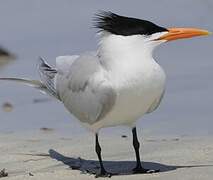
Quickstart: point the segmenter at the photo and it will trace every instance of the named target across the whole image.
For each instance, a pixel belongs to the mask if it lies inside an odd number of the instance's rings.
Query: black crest
[[[154,23],[144,20],[134,18],[126,17],[115,14],[111,12],[110,12],[103,11],[95,15],[95,27],[100,29],[100,31],[104,30],[117,35],[125,35],[123,36],[135,35],[139,34],[144,35],[150,35],[159,32],[168,31],[167,29],[154,24]]]

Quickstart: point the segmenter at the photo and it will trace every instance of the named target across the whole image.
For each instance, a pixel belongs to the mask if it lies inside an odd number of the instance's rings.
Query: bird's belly
[[[116,102],[112,110],[106,115],[104,119],[102,119],[93,125],[92,125],[94,129],[98,129],[103,127],[121,125],[131,125],[143,115],[146,113],[154,101],[158,98],[160,98],[164,90],[165,86],[165,74],[163,70],[159,67],[156,68],[158,69],[155,69],[145,76],[136,80],[133,80],[123,86],[118,88],[118,96],[117,94]]]

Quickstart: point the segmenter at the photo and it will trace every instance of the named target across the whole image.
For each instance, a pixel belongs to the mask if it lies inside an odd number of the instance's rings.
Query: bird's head
[[[121,16],[110,12],[106,12],[104,11],[96,15],[95,22],[95,26],[101,30],[99,31],[104,33],[102,34],[109,34],[114,36],[121,37],[115,39],[119,39],[122,41],[135,42],[139,45],[143,45],[145,47],[149,47],[149,49],[153,49],[161,43],[180,39],[191,38],[197,36],[209,35],[211,33],[207,31],[202,29],[192,28],[165,28],[157,25],[151,22],[144,20],[133,18]]]

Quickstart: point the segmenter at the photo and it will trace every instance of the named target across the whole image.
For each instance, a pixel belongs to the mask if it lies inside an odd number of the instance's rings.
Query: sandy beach
[[[71,138],[63,137],[54,132],[38,131],[33,132],[17,133],[6,133],[0,135],[0,169],[5,169],[9,176],[4,179],[24,180],[22,179],[36,179],[43,180],[50,179],[54,180],[89,179],[94,179],[94,175],[90,175],[98,170],[99,166],[96,155],[94,151],[94,140],[92,134],[89,134]],[[104,163],[109,172],[119,173],[111,179],[151,179],[162,180],[166,179],[209,180],[213,178],[213,137],[189,137],[185,136],[179,137],[146,137],[143,141],[141,152],[143,157],[144,166],[148,168],[160,169],[160,173],[142,175],[144,174],[132,175],[131,170],[134,165],[134,152],[131,144],[132,140],[130,136],[124,137],[116,135],[108,135],[100,137],[103,149]]]

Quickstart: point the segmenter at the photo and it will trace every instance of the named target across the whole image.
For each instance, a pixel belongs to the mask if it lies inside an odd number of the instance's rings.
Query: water
[[[36,67],[38,55],[46,58],[50,64],[54,65],[56,56],[60,55],[77,54],[83,51],[92,50],[96,49],[97,38],[95,36],[96,29],[93,29],[91,23],[93,15],[99,10],[110,10],[116,13],[150,20],[160,25],[167,27],[199,27],[213,31],[213,2],[210,0],[181,0],[175,1],[163,0],[159,2],[154,0],[138,1],[125,1],[121,0],[113,1],[101,1],[95,0],[85,1],[81,0],[77,1],[69,1],[65,0],[57,1],[48,0],[44,1],[40,0],[35,1],[23,0],[16,1],[10,0],[0,2],[0,20],[1,24],[0,35],[0,44],[7,48],[18,55],[18,60],[9,66],[0,70],[0,76],[25,77],[38,79]],[[157,60],[164,68],[167,74],[167,90],[163,101],[159,109],[155,112],[145,116],[142,120],[138,122],[138,126],[143,128],[143,132],[153,135],[162,135],[166,134],[179,135],[213,135],[213,98],[212,94],[213,90],[213,85],[212,81],[213,75],[213,57],[212,53],[213,45],[213,36],[179,41],[165,44],[156,50],[154,55]],[[71,136],[86,132],[70,114],[65,109],[62,104],[53,100],[41,103],[33,104],[33,98],[46,98],[46,96],[29,87],[5,82],[0,82],[0,105],[7,101],[14,105],[14,109],[11,113],[0,111],[0,132],[21,131],[28,131],[45,127],[55,128],[59,133]],[[108,133],[122,133],[127,130],[119,127],[105,130]]]

